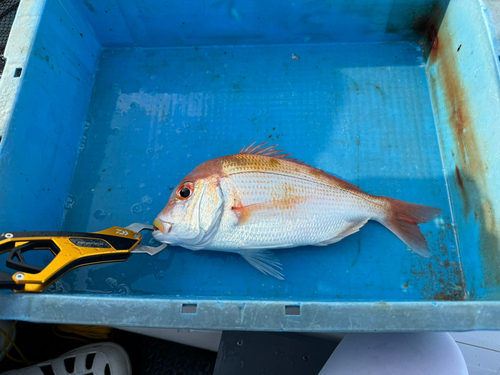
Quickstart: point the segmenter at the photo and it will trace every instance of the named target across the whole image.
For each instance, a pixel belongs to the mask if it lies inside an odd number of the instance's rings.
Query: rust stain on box
[[[464,212],[467,213],[470,211],[470,206],[469,199],[466,188],[465,188],[463,180],[459,169],[458,166],[455,166],[455,172],[456,180],[461,192],[464,204]]]
[[[435,68],[435,74],[429,75],[433,107],[440,122],[448,126],[454,139],[456,148],[452,154],[455,160],[455,170],[454,179],[463,203],[463,212],[456,213],[463,215],[465,221],[474,220],[479,232],[479,238],[477,246],[481,254],[483,272],[486,286],[495,286],[500,285],[500,273],[498,269],[500,261],[498,229],[490,199],[487,195],[487,188],[485,174],[488,169],[482,158],[480,150],[480,144],[477,139],[474,128],[475,124],[471,104],[471,100],[464,77],[464,73],[460,70],[459,59],[464,49],[473,49],[474,47],[463,44],[461,40],[455,40],[452,29],[448,25],[445,18],[439,28],[429,54],[429,68]],[[435,28],[432,23],[427,26],[429,37]],[[435,295],[440,299],[445,296]],[[461,49],[456,49],[459,44]],[[474,251],[473,248],[466,251]]]
[[[469,173],[473,172],[476,173],[481,172],[484,168],[478,148],[473,128],[474,122],[471,116],[469,97],[466,86],[462,81],[462,74],[457,65],[457,57],[456,52],[453,47],[452,37],[447,28],[442,28],[438,35],[429,56],[431,64],[437,64],[437,80],[439,85],[443,90],[443,98],[445,102],[446,110],[448,118],[448,123],[451,127],[455,139],[457,143],[461,166]]]
[[[467,294],[461,289],[463,285],[464,284],[455,286],[447,284],[443,291],[434,294],[432,299],[434,300],[445,301],[459,301],[464,300],[467,298]]]

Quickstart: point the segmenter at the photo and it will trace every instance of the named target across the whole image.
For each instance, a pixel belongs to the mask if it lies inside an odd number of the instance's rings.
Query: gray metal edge
[[[149,297],[43,294],[1,294],[0,299],[0,319],[24,320],[34,322],[102,325],[140,327],[179,328],[218,330],[239,330],[321,332],[335,331],[348,332],[456,331],[471,330],[491,330],[500,329],[500,302],[483,301],[455,302],[314,302],[296,303],[289,301],[232,301],[174,299],[153,297]],[[300,305],[300,315],[285,315],[285,308],[289,305]],[[197,311],[193,314],[182,313],[182,304],[197,304]]]

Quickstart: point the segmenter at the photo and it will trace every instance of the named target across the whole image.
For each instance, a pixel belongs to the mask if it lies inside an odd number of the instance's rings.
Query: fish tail
[[[418,225],[421,223],[426,223],[442,213],[441,209],[425,205],[410,203],[395,199],[386,197],[381,197],[386,203],[386,212],[385,216],[376,219],[390,230],[404,242],[407,246],[420,255],[424,257],[430,257],[430,253],[427,242]]]

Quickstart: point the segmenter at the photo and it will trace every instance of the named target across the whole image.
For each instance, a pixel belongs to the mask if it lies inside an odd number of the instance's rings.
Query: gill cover
[[[213,237],[218,230],[222,215],[223,209],[223,199],[220,187],[216,178],[211,179],[201,179],[193,183],[193,193],[187,198],[183,199],[182,195],[178,198],[178,193],[182,192],[182,188],[186,183],[181,184],[172,195],[169,202],[162,213],[158,216],[162,222],[172,223],[172,227],[169,233],[155,236],[157,240],[184,247],[193,250],[200,250],[209,245]]]

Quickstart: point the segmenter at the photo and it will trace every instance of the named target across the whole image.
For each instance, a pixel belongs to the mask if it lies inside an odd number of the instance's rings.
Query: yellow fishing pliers
[[[52,283],[70,270],[82,266],[99,263],[125,261],[131,254],[136,253],[154,255],[163,250],[167,244],[156,247],[141,245],[142,236],[140,232],[144,230],[155,230],[152,225],[135,223],[125,227],[119,227],[115,226],[105,230],[96,232],[5,232],[0,237],[0,254],[9,252],[6,262],[7,267],[16,271],[13,275],[0,271],[0,289],[11,289],[17,292],[42,292]],[[23,257],[23,253],[37,250],[49,250],[55,256],[50,263],[43,267],[27,263]]]

